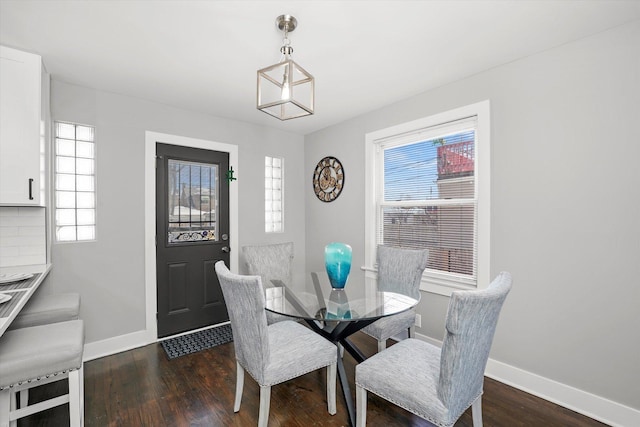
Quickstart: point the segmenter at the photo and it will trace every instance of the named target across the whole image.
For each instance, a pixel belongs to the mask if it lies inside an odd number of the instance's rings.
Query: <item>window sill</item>
[[[451,296],[452,292],[462,290],[474,290],[477,288],[473,286],[463,285],[455,285],[451,284],[447,285],[443,285],[430,282],[423,279],[421,283],[420,290],[422,292],[426,292],[449,297]]]
[[[477,289],[475,285],[463,284],[455,281],[449,278],[437,278],[430,275],[422,278],[420,286],[420,291],[436,294],[449,297],[454,291],[465,290],[473,290]],[[366,266],[361,266],[360,269],[365,272],[365,277],[372,278],[377,278],[377,268]]]

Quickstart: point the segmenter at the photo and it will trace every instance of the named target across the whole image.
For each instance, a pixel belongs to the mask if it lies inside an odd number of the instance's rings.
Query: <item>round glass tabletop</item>
[[[364,271],[357,269],[351,271],[345,289],[333,289],[330,284],[326,272],[319,272],[311,273],[305,280],[288,284],[278,280],[263,284],[265,289],[266,310],[295,318],[324,321],[354,321],[380,318],[405,311],[417,305],[420,300],[401,294],[378,290],[375,278],[367,277]]]

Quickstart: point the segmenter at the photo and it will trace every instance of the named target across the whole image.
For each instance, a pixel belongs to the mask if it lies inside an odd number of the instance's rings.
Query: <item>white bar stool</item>
[[[21,311],[11,324],[8,330],[12,330],[72,320],[76,320],[79,318],[80,302],[80,294],[76,293],[57,293],[59,294],[38,295],[34,295]],[[20,407],[25,407],[28,403],[29,392],[26,388],[16,395],[20,401]]]
[[[40,295],[34,295],[30,301],[25,306],[11,324],[8,330],[13,330],[23,328],[79,319],[80,295],[77,293],[58,293],[60,294]]]
[[[69,402],[70,427],[83,427],[84,416],[83,364],[82,360],[84,341],[84,327],[81,319],[7,331],[0,339],[0,427],[8,427],[16,425],[18,419]],[[69,393],[64,395],[31,405],[26,405],[17,410],[16,393],[30,388],[62,379],[69,379]]]

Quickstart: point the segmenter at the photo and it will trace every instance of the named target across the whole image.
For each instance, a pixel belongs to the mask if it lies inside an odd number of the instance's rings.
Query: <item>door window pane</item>
[[[217,241],[219,237],[217,231],[219,198],[218,165],[168,159],[168,183],[167,187],[168,213],[168,243],[173,244],[198,241]]]

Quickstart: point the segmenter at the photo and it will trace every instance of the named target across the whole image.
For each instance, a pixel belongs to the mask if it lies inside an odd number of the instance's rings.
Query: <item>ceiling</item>
[[[41,54],[53,79],[170,105],[185,109],[281,129],[304,135],[428,90],[512,61],[636,20],[640,19],[640,1],[590,0],[485,1],[480,0],[436,1],[335,1],[92,0],[0,0],[0,44]],[[282,122],[256,109],[256,70],[280,61],[282,34],[276,27],[275,18],[283,13],[297,17],[299,27],[289,35],[294,51],[292,58],[316,78],[316,111],[314,115]]]

